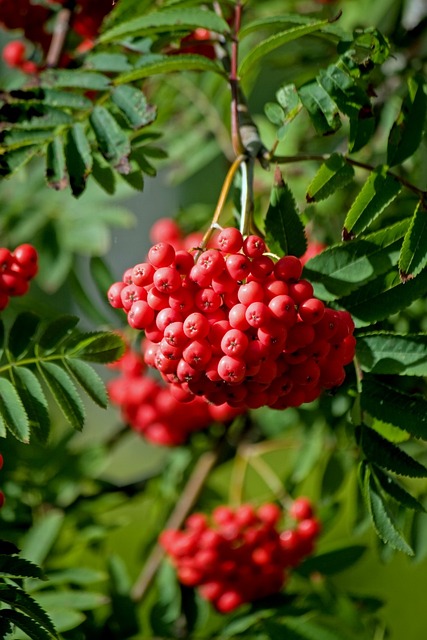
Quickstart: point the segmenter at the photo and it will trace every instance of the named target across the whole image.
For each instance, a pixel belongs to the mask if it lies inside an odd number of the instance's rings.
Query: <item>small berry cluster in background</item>
[[[5,496],[2,490],[0,490],[0,509],[2,508],[5,502]],[[2,454],[0,454],[0,470],[2,469],[4,460]]]
[[[6,248],[0,248],[0,310],[3,310],[8,304],[10,297],[19,296],[26,294],[29,288],[29,281],[37,274],[38,268],[38,255],[36,250],[31,244],[21,244],[12,252]]]
[[[216,405],[226,403],[242,409],[269,406],[276,409],[299,406],[317,398],[322,390],[340,386],[345,378],[344,366],[352,361],[355,349],[354,324],[349,313],[328,308],[314,296],[312,285],[302,277],[303,265],[297,257],[289,255],[275,261],[268,255],[264,239],[253,234],[244,239],[237,229],[232,227],[221,230],[207,250],[176,249],[170,242],[160,241],[150,248],[146,262],[140,263],[126,271],[121,282],[114,283],[109,289],[108,297],[112,307],[124,309],[131,327],[143,331],[152,344],[145,351],[145,362],[159,371],[181,401],[189,401],[199,396]]]
[[[120,407],[123,419],[126,423],[152,443],[165,446],[177,446],[187,441],[192,433],[205,429],[215,421],[227,423],[241,412],[226,404],[219,406],[209,405],[201,399],[196,397],[187,404],[184,412],[181,403],[171,394],[170,387],[163,384],[148,374],[143,356],[132,350],[128,349],[119,361],[109,367],[120,371],[120,377],[109,381],[107,385],[111,402]]]
[[[275,503],[265,503],[257,509],[247,503],[234,510],[227,506],[216,507],[210,518],[200,512],[187,517],[184,530],[166,530],[161,533],[159,541],[176,568],[178,580],[185,585],[198,588],[200,595],[207,600],[221,613],[229,613],[243,604],[278,593],[286,582],[289,571],[297,566],[314,551],[315,543],[321,529],[320,521],[315,517],[311,502],[308,498],[297,498],[289,508],[288,519],[292,521],[286,529],[280,529],[280,522],[285,514]]]

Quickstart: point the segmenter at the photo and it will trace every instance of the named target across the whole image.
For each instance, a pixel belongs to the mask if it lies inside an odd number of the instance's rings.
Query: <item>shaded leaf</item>
[[[66,167],[63,139],[59,136],[55,136],[53,140],[48,144],[46,152],[46,177],[48,186],[57,190],[64,189],[68,184],[68,179],[66,173]]]
[[[333,575],[347,569],[360,560],[367,548],[362,545],[353,545],[313,556],[307,559],[298,567],[297,572],[305,576],[309,576],[314,572],[318,572],[325,575]]]
[[[52,640],[52,634],[40,626],[29,617],[21,612],[7,609],[3,609],[1,613],[2,618],[10,622],[26,633],[32,640]],[[55,634],[53,637],[57,637]]]
[[[407,281],[420,273],[427,264],[427,213],[426,208],[419,203],[412,218],[410,227],[407,232],[404,239],[399,259],[399,268],[402,280]]]
[[[91,366],[80,360],[67,358],[64,358],[64,362],[69,372],[73,375],[75,379],[91,398],[96,403],[104,409],[108,404],[108,399],[104,383]]]
[[[270,202],[265,221],[266,239],[268,246],[272,252],[280,255],[287,254],[298,256],[303,255],[307,247],[307,241],[305,235],[304,227],[298,214],[295,201],[293,195],[288,186],[283,180],[280,170],[277,168],[275,174],[273,187],[270,198]]]
[[[341,188],[347,185],[352,179],[354,175],[354,170],[352,166],[348,164],[341,155],[334,153],[320,167],[307,189],[306,198],[307,202],[320,201],[328,197]]]
[[[148,104],[144,93],[135,87],[128,85],[122,85],[115,88],[111,94],[111,99],[124,115],[130,126],[135,129],[143,127],[152,122],[156,116],[156,108]]]
[[[114,194],[116,189],[116,178],[113,171],[110,166],[105,163],[96,156],[94,156],[93,159],[92,175],[96,181],[103,190],[110,195]]]
[[[59,366],[50,362],[38,362],[38,367],[41,374],[62,412],[72,427],[77,430],[82,430],[85,419],[85,413],[83,405],[72,380],[68,374]]]
[[[38,347],[45,351],[49,351],[58,347],[58,345],[69,337],[79,321],[79,317],[72,315],[62,315],[50,321],[44,325],[43,330],[38,340]]]
[[[393,374],[417,376],[427,376],[427,334],[410,334],[402,335],[389,332],[376,331],[368,333],[358,334],[357,338],[356,351],[362,370],[378,374]]]
[[[98,142],[101,153],[112,166],[120,173],[129,173],[130,167],[128,157],[131,150],[130,142],[126,134],[120,127],[116,120],[106,108],[101,106],[96,106],[93,110],[90,119],[91,124]]]
[[[13,367],[14,384],[30,421],[30,425],[31,429],[42,443],[46,443],[49,437],[50,431],[50,415],[47,401],[42,388],[35,374],[29,369],[21,366]]]
[[[56,635],[55,627],[47,614],[39,604],[23,590],[14,585],[0,584],[0,600],[14,608],[19,610],[26,614],[35,622],[48,631],[54,636]]]
[[[393,478],[390,475],[383,472],[377,468],[373,468],[373,472],[382,490],[390,497],[405,508],[420,512],[425,512],[426,510],[420,502],[414,497],[399,483]]]
[[[0,573],[2,576],[26,578],[37,578],[41,580],[45,579],[43,572],[37,565],[24,558],[20,558],[15,556],[5,555],[0,554]]]
[[[11,151],[0,155],[0,177],[9,177],[26,165],[37,153],[39,150],[39,146],[33,145],[34,140],[28,143],[30,145],[23,149],[19,149],[15,151]],[[45,137],[43,133],[43,138]]]
[[[384,470],[391,471],[399,475],[416,478],[427,477],[427,468],[414,459],[398,447],[379,435],[375,430],[363,425],[361,428],[360,439],[360,445],[364,454],[368,460]]]
[[[79,335],[75,340],[73,347],[67,352],[67,356],[72,357],[77,357],[87,361],[102,363],[113,362],[122,356],[124,351],[124,344],[123,340],[118,334],[105,332],[94,332]]]
[[[387,155],[387,165],[392,166],[401,163],[415,153],[421,142],[424,133],[427,108],[427,97],[425,91],[425,78],[421,76],[416,76],[408,78],[408,92],[403,100],[400,112],[390,131],[388,142]]]
[[[25,353],[29,349],[32,344],[32,341],[39,327],[40,319],[37,315],[31,312],[21,312],[16,318],[10,330],[8,338],[8,349],[12,356],[17,359]]]
[[[86,135],[85,128],[83,124],[77,122],[69,130],[65,149],[67,170],[68,171],[70,184],[73,195],[77,197],[84,191],[86,184],[86,180],[92,169],[93,161],[91,147],[88,139]]]
[[[328,135],[337,131],[341,126],[341,120],[339,115],[337,106],[322,86],[315,82],[311,82],[302,86],[298,91],[300,99],[308,113],[313,124],[316,130],[319,135]]]
[[[29,420],[24,408],[23,404],[14,386],[6,378],[0,377],[0,416],[6,427],[18,440],[25,443],[29,443],[30,435]]]

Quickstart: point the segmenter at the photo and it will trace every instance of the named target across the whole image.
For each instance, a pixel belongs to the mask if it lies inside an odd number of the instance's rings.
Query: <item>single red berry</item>
[[[166,267],[170,266],[173,262],[175,258],[175,250],[171,244],[164,242],[159,242],[151,247],[148,253],[148,260],[153,266],[157,268]]]
[[[11,67],[19,67],[23,61],[25,56],[26,50],[25,44],[21,41],[17,40],[12,40],[5,45],[2,51],[2,57],[5,62]]]
[[[299,521],[305,520],[311,518],[313,515],[313,510],[312,503],[310,499],[306,497],[300,497],[295,499],[291,506],[289,510],[289,514],[295,519]]]

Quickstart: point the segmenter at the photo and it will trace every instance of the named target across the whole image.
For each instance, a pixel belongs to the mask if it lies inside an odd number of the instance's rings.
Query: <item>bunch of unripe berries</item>
[[[170,393],[170,386],[165,384],[148,374],[143,355],[129,348],[122,358],[109,367],[120,371],[120,377],[110,380],[107,384],[110,400],[120,407],[123,420],[133,429],[154,444],[166,446],[176,446],[182,444],[188,440],[192,433],[205,429],[215,421],[226,423],[231,421],[240,411],[226,404],[219,406],[207,404],[203,399],[196,397],[186,405],[186,411],[182,412],[182,404]]]
[[[275,503],[265,503],[257,509],[247,503],[234,510],[227,506],[216,507],[210,518],[200,512],[187,517],[184,530],[167,530],[162,532],[159,541],[176,568],[178,580],[185,585],[198,588],[200,595],[211,602],[218,611],[225,614],[246,603],[278,593],[285,584],[290,570],[298,566],[308,555],[312,554],[321,528],[320,522],[314,515],[312,504],[308,498],[298,498],[292,504],[287,515],[288,526],[282,530],[280,526],[284,513]]]
[[[344,366],[353,359],[355,347],[354,326],[349,312],[330,309],[314,296],[312,285],[302,277],[302,263],[297,257],[289,255],[276,260],[269,256],[263,239],[255,234],[244,238],[236,228],[230,227],[222,230],[206,250],[177,250],[168,242],[158,242],[150,248],[147,260],[126,271],[122,281],[112,285],[107,293],[112,307],[124,308],[130,327],[145,331],[146,339],[152,343],[145,351],[145,362],[158,370],[171,387],[171,392],[182,402],[190,401],[197,395],[216,405],[226,403],[239,408],[257,408],[263,406],[281,409],[312,401],[324,390],[340,386],[345,378]]]
[[[38,255],[36,250],[31,244],[21,244],[12,252],[6,248],[0,248],[0,310],[4,310],[8,303],[11,296],[23,296],[29,290],[29,282],[36,274],[38,270]]]

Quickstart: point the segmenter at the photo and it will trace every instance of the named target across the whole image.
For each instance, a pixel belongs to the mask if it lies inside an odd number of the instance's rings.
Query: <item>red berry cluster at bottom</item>
[[[36,274],[38,270],[38,255],[36,250],[31,244],[21,244],[12,252],[6,248],[0,248],[0,310],[3,310],[7,305],[11,296],[21,296],[28,292],[29,282]]]
[[[120,371],[121,376],[108,382],[108,389],[111,402],[120,406],[123,418],[132,428],[154,444],[166,446],[176,446],[186,442],[193,432],[205,429],[214,421],[229,422],[242,411],[234,408],[225,403],[221,406],[210,405],[197,396],[185,406],[172,395],[170,387],[151,376],[147,374],[143,355],[129,349],[121,359],[111,367]]]
[[[211,602],[219,613],[229,613],[241,605],[279,592],[285,583],[290,569],[295,567],[314,550],[315,541],[321,530],[320,521],[314,517],[311,502],[306,498],[299,498],[292,504],[289,515],[293,522],[292,526],[282,531],[278,528],[284,512],[274,503],[265,503],[256,510],[251,504],[244,504],[234,510],[227,506],[220,506],[214,510],[210,519],[202,513],[196,513],[187,518],[184,531],[166,530],[161,533],[159,541],[171,559],[176,568],[178,580],[185,585],[198,588],[200,595]]]

